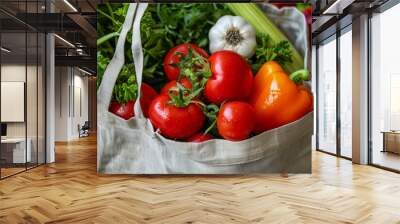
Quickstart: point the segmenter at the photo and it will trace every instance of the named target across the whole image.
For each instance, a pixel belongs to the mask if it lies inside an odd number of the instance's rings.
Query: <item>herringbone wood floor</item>
[[[366,166],[353,165],[348,161],[317,152],[313,153],[313,175],[289,175],[288,179],[278,175],[254,176],[98,176],[96,172],[96,139],[92,137],[67,144],[57,144],[56,156],[57,163],[40,167],[10,178],[0,181],[0,223],[158,223],[293,223],[400,223],[400,175],[375,168]]]

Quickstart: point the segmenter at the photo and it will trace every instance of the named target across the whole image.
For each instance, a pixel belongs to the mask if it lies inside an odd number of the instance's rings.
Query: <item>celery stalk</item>
[[[290,45],[292,52],[292,63],[285,66],[285,69],[290,73],[304,68],[304,60],[303,58],[288,39],[279,29],[265,14],[256,4],[252,3],[245,3],[247,4],[239,3],[226,3],[229,8],[234,14],[242,17],[251,24],[252,24],[256,31],[256,32],[269,35],[274,42],[277,43],[281,41],[288,41]]]

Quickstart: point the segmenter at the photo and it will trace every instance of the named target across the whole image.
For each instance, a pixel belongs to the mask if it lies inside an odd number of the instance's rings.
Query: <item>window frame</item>
[[[399,170],[382,165],[373,162],[373,138],[372,115],[373,117],[372,108],[372,96],[373,92],[372,83],[372,70],[373,72],[372,63],[372,40],[373,42],[372,33],[372,20],[374,14],[379,14],[383,13],[388,10],[397,5],[400,4],[399,0],[389,0],[377,8],[366,11],[368,15],[367,26],[367,43],[368,47],[367,60],[367,66],[368,66],[367,70],[368,94],[367,98],[368,108],[367,112],[368,122],[368,135],[367,140],[368,138],[368,144],[367,161],[368,165],[379,168],[385,170],[397,173],[400,173],[400,170]]]
[[[352,158],[342,155],[341,151],[341,121],[340,114],[341,110],[340,105],[341,101],[340,92],[341,71],[340,60],[340,37],[348,32],[352,32],[352,22],[341,28],[337,27],[336,32],[324,39],[316,43],[316,55],[316,80],[316,92],[315,96],[316,102],[316,133],[316,151],[322,152],[328,154],[348,160],[352,161]],[[319,124],[319,117],[318,113],[319,105],[319,65],[320,57],[318,51],[321,44],[330,42],[331,41],[336,41],[336,61],[335,59],[336,67],[336,152],[334,153],[325,150],[320,148],[319,137],[319,133],[320,129]]]

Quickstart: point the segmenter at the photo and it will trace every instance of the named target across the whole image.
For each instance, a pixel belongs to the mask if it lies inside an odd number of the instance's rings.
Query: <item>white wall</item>
[[[55,141],[67,141],[79,138],[78,125],[83,125],[88,119],[88,78],[81,72],[78,69],[70,67],[56,67],[56,75],[55,106]]]
[[[25,65],[11,64],[6,64],[1,66],[1,81],[5,81],[5,82],[9,81],[26,82],[25,78],[26,74],[26,70],[28,73],[29,85],[36,86],[36,80],[32,80],[31,75],[36,75],[36,66],[29,66],[25,67]],[[25,137],[25,122],[7,122],[7,133],[8,137]],[[36,112],[37,101],[36,96],[36,88],[27,88],[27,98],[28,96],[27,102],[28,106],[34,107],[34,111]],[[36,121],[37,117],[36,113],[27,113],[29,125],[28,123],[28,129],[32,126],[36,131]],[[6,110],[8,108],[1,108],[2,110]],[[28,112],[33,111],[31,108]],[[30,132],[28,131],[28,138]]]
[[[75,107],[74,106],[75,111],[75,115],[73,120],[72,127],[74,127],[72,130],[72,135],[74,136],[78,136],[78,129],[76,128],[78,124],[83,125],[85,121],[88,121],[88,77],[86,76],[81,76],[84,74],[80,72],[81,71],[75,70],[74,81],[73,86],[74,84],[75,89],[74,93]],[[80,93],[80,99],[78,97]],[[78,100],[81,100],[79,104]],[[78,76],[76,72],[77,72],[78,71]],[[78,92],[79,90],[80,92],[79,94]],[[78,110],[80,109],[81,111]]]
[[[69,98],[68,93],[69,92],[68,88],[70,83],[68,73],[68,67],[56,67],[55,70],[55,141],[66,141],[68,138],[68,106],[69,108],[68,102]]]
[[[70,127],[70,131],[69,133],[70,139],[75,139],[79,137],[78,129],[78,125],[83,125],[85,121],[88,121],[88,78],[82,75],[84,74],[79,71],[80,70],[74,69],[73,74],[73,82],[71,86],[71,99],[70,104],[71,102],[70,108],[71,112]]]
[[[26,72],[25,69],[26,69],[25,65],[11,64],[7,65],[2,65],[1,68],[1,80],[4,81],[18,81],[25,82],[25,76]],[[10,137],[25,137],[25,123],[23,122],[13,122],[11,123],[7,123],[7,136]],[[7,108],[1,108],[2,110]]]

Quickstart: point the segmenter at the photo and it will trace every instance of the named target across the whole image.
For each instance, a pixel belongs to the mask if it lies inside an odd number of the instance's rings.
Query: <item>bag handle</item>
[[[108,106],[111,100],[113,89],[118,76],[125,62],[125,57],[124,50],[127,34],[131,28],[137,6],[137,3],[130,3],[127,14],[119,37],[114,55],[107,67],[103,76],[102,81],[97,92],[98,111],[101,115],[106,111],[108,111]]]
[[[147,9],[148,3],[139,3],[138,9],[137,10],[135,19],[133,24],[132,33],[132,46],[131,46],[134,63],[137,83],[138,86],[137,99],[141,99],[141,89],[143,70],[143,54],[140,29],[141,19],[143,16],[146,9]],[[135,104],[134,105],[134,112],[136,117],[139,118],[144,118],[140,103],[140,100],[136,100]]]

